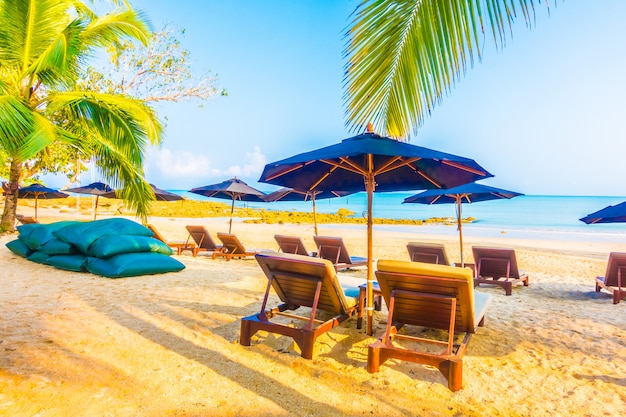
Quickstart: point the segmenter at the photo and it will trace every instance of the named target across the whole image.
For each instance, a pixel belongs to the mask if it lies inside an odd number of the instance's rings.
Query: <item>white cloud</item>
[[[167,148],[153,149],[149,152],[145,166],[146,174],[148,177],[155,176],[166,178],[170,180],[183,179],[191,179],[195,182],[199,179],[207,179],[215,177],[233,176],[244,177],[258,177],[266,164],[266,157],[261,152],[259,147],[255,146],[251,152],[246,152],[243,164],[232,165],[224,168],[215,165],[213,161],[206,155],[187,151],[171,150]]]

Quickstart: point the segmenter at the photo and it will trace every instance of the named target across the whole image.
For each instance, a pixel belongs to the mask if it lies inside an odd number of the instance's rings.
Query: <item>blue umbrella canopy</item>
[[[622,203],[615,205],[608,206],[600,210],[590,214],[580,219],[579,220],[587,224],[602,223],[611,223],[626,222],[626,202],[622,202]]]
[[[231,233],[232,227],[232,218],[234,210],[234,204],[235,200],[264,202],[265,193],[251,187],[243,181],[235,177],[220,183],[194,188],[189,191],[190,192],[212,198],[228,199],[232,201],[231,206],[231,214],[229,224],[229,233]]]
[[[478,164],[474,160],[414,145],[378,135],[368,126],[367,132],[343,140],[339,143],[308,152],[303,153],[266,165],[259,181],[300,190],[313,191],[367,191],[368,201],[367,238],[368,242],[367,285],[367,333],[371,336],[373,315],[372,298],[373,273],[372,264],[373,255],[372,244],[372,205],[374,192],[442,188],[450,188],[481,179],[493,176]]]
[[[282,188],[264,196],[264,200],[267,202],[284,201],[305,201],[310,200],[312,204],[314,223],[314,232],[317,237],[318,233],[318,230],[316,218],[316,209],[315,200],[333,198],[346,196],[354,193],[355,192],[343,191],[301,191],[288,188]]]
[[[41,184],[33,184],[29,186],[23,187],[18,189],[18,198],[35,199],[35,218],[37,218],[38,199],[54,199],[65,198],[69,197],[69,195],[54,189],[46,187]]]
[[[497,199],[509,199],[523,194],[480,184],[473,182],[449,189],[436,189],[428,190],[406,198],[402,203],[435,204],[448,204],[452,203],[456,204],[457,224],[460,241],[460,247],[461,265],[464,266],[463,244],[462,233],[462,220],[461,209],[462,203],[468,203],[492,200]]]

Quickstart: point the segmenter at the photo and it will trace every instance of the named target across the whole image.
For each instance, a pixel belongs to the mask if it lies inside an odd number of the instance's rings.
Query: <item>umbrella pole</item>
[[[232,221],[234,210],[234,206],[235,198],[233,194],[233,197],[231,207],[231,212],[229,224],[229,234],[231,233],[232,225]]]
[[[37,211],[38,207],[38,196],[39,195],[35,194],[35,219],[39,218],[38,217]]]
[[[315,236],[318,236],[318,230],[316,216],[316,211],[315,194],[313,193],[311,198],[312,204],[313,213],[314,227],[314,232]]]
[[[366,179],[367,203],[368,216],[367,221],[367,242],[368,246],[367,251],[367,281],[366,285],[367,295],[366,294],[367,305],[366,309],[367,313],[367,335],[373,335],[373,272],[372,261],[373,257],[372,242],[372,230],[373,226],[372,209],[372,204],[374,187],[373,160],[372,155],[368,153],[368,171]]]
[[[96,219],[97,212],[99,197],[99,195],[96,195],[95,205],[94,210],[94,214],[93,218],[95,222]]]
[[[462,228],[462,224],[461,201],[461,197],[458,196],[456,197],[457,201],[457,218],[459,235],[460,243],[460,251],[461,263],[461,267],[464,267],[464,258],[463,247]]]

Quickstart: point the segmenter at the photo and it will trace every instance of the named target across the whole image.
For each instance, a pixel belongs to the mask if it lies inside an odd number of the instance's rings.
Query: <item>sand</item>
[[[214,260],[206,256],[192,257],[188,252],[176,257],[187,266],[182,272],[113,280],[85,273],[72,273],[29,262],[12,254],[4,245],[16,235],[0,236],[0,416],[447,416],[626,416],[626,301],[613,306],[610,294],[594,292],[594,277],[604,274],[609,251],[626,251],[626,245],[574,242],[512,240],[505,237],[478,240],[465,235],[465,250],[470,258],[473,243],[515,247],[520,267],[530,274],[530,287],[515,287],[509,298],[500,287],[480,287],[476,290],[493,294],[485,324],[473,337],[464,360],[463,389],[453,394],[439,372],[420,365],[392,360],[384,364],[376,375],[366,372],[367,346],[376,339],[356,329],[356,319],[349,320],[318,339],[313,360],[302,359],[290,338],[259,333],[249,348],[238,344],[241,316],[258,312],[267,280],[254,260]],[[459,245],[455,238],[428,233],[417,227],[374,231],[374,258],[408,260],[405,243],[418,240],[445,243],[451,259],[459,259]],[[313,249],[312,225],[280,225],[244,224],[236,220],[232,229],[249,248],[275,248],[274,233],[299,235]],[[150,219],[169,239],[185,239],[185,224],[203,224],[213,233],[227,230],[225,219]],[[365,227],[334,227],[320,224],[320,234],[342,235],[353,255],[366,254]],[[375,312],[374,335],[379,337],[384,328],[386,310]],[[53,210],[39,215],[45,223],[58,217]],[[366,277],[364,268],[347,272],[356,277]]]

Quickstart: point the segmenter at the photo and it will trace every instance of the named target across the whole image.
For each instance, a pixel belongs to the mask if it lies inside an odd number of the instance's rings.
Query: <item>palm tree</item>
[[[490,26],[496,47],[504,44],[507,26],[511,29],[516,17],[521,14],[529,28],[534,23],[535,3],[542,4],[541,0],[364,0],[355,11],[355,17],[347,34],[348,42],[346,53],[345,97],[347,124],[353,130],[360,130],[370,122],[378,133],[405,140],[412,129],[416,131],[426,117],[441,100],[443,94],[448,91],[470,64],[481,57],[480,47],[486,26]]]
[[[146,44],[150,35],[148,22],[143,15],[127,6],[98,17],[79,0],[0,0],[0,146],[8,156],[10,167],[8,183],[2,185],[7,194],[0,229],[6,230],[13,227],[17,200],[17,190],[23,162],[31,159],[41,151],[60,142],[69,143],[82,153],[92,156],[107,182],[116,188],[123,188],[123,197],[130,209],[136,212],[138,217],[145,219],[154,196],[151,188],[144,178],[142,164],[146,145],[161,143],[162,127],[153,110],[143,102],[127,96],[76,90],[77,78],[87,59],[99,49],[113,47],[122,39],[133,38]]]

